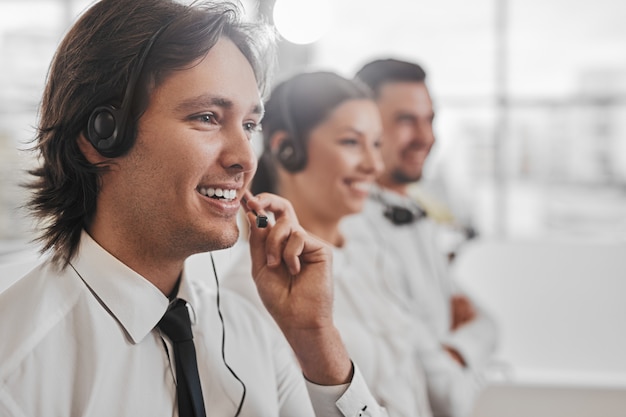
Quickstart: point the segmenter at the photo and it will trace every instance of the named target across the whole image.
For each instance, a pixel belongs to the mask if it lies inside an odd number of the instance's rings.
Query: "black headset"
[[[410,224],[425,217],[426,217],[426,213],[423,209],[415,207],[417,208],[414,211],[404,207],[393,205],[386,205],[383,213],[385,217],[389,219],[394,225],[403,225]]]
[[[306,166],[307,160],[307,152],[302,146],[302,141],[298,140],[300,133],[297,131],[289,105],[290,84],[288,83],[283,85],[283,90],[279,100],[280,110],[286,126],[287,136],[280,144],[275,155],[281,165],[288,171],[294,173],[302,170]]]
[[[407,225],[425,218],[427,215],[426,211],[416,205],[413,209],[388,203],[378,191],[373,191],[372,196],[384,206],[383,215],[395,225]]]
[[[93,110],[89,117],[85,134],[89,141],[100,154],[106,157],[113,158],[123,155],[132,147],[135,138],[134,133],[128,127],[132,103],[134,98],[136,85],[144,66],[145,61],[151,50],[153,45],[162,32],[172,23],[173,19],[156,31],[147,42],[129,78],[121,104],[119,108],[111,104],[100,105]]]

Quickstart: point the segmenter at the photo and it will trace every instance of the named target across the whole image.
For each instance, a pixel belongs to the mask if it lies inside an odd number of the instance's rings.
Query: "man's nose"
[[[429,147],[433,145],[435,141],[434,131],[431,123],[424,122],[420,122],[416,124],[414,131],[414,137],[416,142],[421,146],[425,147]]]
[[[224,150],[223,165],[228,168],[235,169],[240,172],[254,172],[256,168],[257,162],[250,138],[250,133],[246,131],[243,127],[238,127],[230,130],[225,139],[226,145]]]

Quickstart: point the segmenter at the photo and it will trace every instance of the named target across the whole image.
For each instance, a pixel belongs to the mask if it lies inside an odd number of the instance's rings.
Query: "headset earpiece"
[[[297,172],[303,169],[306,163],[306,156],[299,152],[292,139],[286,138],[280,144],[277,151],[276,156],[281,165],[289,172]]]
[[[87,126],[86,137],[98,152],[104,156],[109,157],[115,157],[120,155],[120,146],[123,139],[122,124],[122,116],[120,110],[111,105],[104,105],[98,107],[93,110],[89,118]]]
[[[91,113],[87,123],[86,136],[89,141],[100,154],[106,157],[112,158],[121,156],[132,147],[134,140],[134,135],[129,135],[134,129],[127,125],[131,112],[131,107],[135,92],[136,84],[143,70],[146,59],[158,37],[176,18],[172,18],[169,22],[160,27],[148,40],[138,59],[137,63],[129,77],[121,104],[119,108],[109,104],[98,106]]]
[[[302,141],[297,141],[300,139],[300,133],[297,127],[292,113],[289,98],[290,100],[292,86],[288,81],[282,88],[279,98],[279,107],[285,127],[284,128],[287,136],[279,143],[275,156],[284,169],[293,173],[300,171],[306,166],[307,160],[307,152],[302,146]]]

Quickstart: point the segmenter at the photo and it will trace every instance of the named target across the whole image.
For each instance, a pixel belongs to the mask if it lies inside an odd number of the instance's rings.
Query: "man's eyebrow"
[[[414,120],[418,117],[416,115],[411,112],[402,110],[401,111],[397,111],[395,115],[396,120],[405,119],[409,119]]]
[[[251,113],[254,114],[258,115],[262,117],[264,116],[265,110],[263,103],[259,103],[251,107]]]
[[[233,107],[233,102],[226,98],[220,96],[206,95],[200,95],[186,99],[179,103],[175,107],[175,111],[179,111],[183,112],[188,111],[195,111],[203,108],[216,106],[228,109]]]
[[[434,111],[427,115],[418,115],[411,112],[405,111],[398,111],[395,115],[395,119],[398,120],[416,120],[421,119],[434,120],[435,116],[435,112]]]
[[[224,97],[204,94],[184,100],[176,105],[174,110],[178,112],[191,112],[216,106],[228,110],[232,109],[235,105],[233,101]],[[252,106],[250,112],[254,114],[258,114],[262,115],[264,111],[262,103],[259,103]]]

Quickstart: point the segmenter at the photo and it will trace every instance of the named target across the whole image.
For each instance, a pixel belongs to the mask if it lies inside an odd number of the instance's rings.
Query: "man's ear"
[[[77,139],[78,146],[81,152],[84,156],[90,163],[95,165],[103,162],[109,159],[101,155],[95,148],[86,138],[82,132]]]

